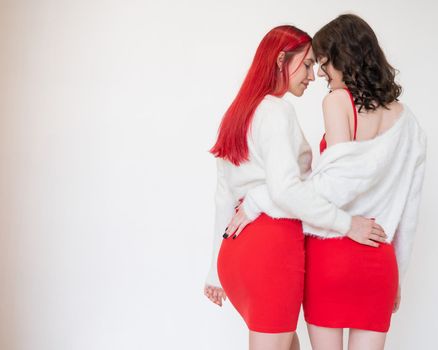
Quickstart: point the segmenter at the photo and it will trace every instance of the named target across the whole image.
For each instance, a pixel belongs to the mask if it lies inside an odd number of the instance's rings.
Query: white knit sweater
[[[317,226],[345,234],[350,229],[351,221],[351,215],[339,209],[317,193],[312,183],[302,181],[310,172],[312,155],[310,147],[304,137],[293,107],[287,100],[287,96],[280,98],[268,95],[260,103],[255,112],[251,127],[248,133],[249,161],[237,166],[222,159],[217,159],[217,186],[215,199],[216,209],[212,263],[207,279],[206,284],[216,286],[220,286],[217,270],[217,258],[224,232],[232,217],[239,199],[246,197],[248,191],[262,185],[266,185],[274,205],[270,205],[262,211],[273,217],[291,217],[314,223]]]
[[[323,154],[317,166],[307,180],[317,193],[346,211],[353,216],[358,215],[373,218],[383,227],[388,237],[387,241],[394,243],[399,271],[400,283],[404,278],[411,253],[417,222],[426,157],[426,137],[409,108],[403,104],[404,109],[399,119],[389,130],[373,139],[366,141],[356,141],[341,143],[328,148]],[[244,202],[244,209],[250,218],[255,218],[262,212],[268,212],[277,205],[271,198],[269,186],[261,185],[249,191]],[[312,219],[303,224],[305,233],[327,238],[341,237],[343,235],[335,230],[328,230],[322,227]],[[293,217],[284,212],[280,217]],[[295,201],[291,196],[290,201]]]

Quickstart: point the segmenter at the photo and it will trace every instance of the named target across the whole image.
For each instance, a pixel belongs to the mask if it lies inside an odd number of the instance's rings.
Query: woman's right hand
[[[229,237],[236,239],[240,234],[246,226],[252,222],[248,217],[245,212],[242,204],[242,200],[240,200],[238,206],[236,206],[234,215],[227,227],[223,236],[225,239]]]
[[[351,239],[361,244],[362,244],[374,247],[380,247],[378,242],[385,243],[387,237],[382,227],[373,220],[375,219],[369,219],[359,216],[354,216],[352,219],[351,229],[347,232],[347,236]]]

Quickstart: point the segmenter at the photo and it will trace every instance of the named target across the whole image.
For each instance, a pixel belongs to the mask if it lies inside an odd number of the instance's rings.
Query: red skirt
[[[398,269],[394,249],[391,244],[381,244],[378,248],[362,245],[348,238],[332,239],[322,239],[314,237],[306,237],[306,269],[304,299],[303,303],[304,315],[307,323],[323,327],[338,328],[351,328],[383,332],[388,331],[398,287]]]
[[[256,220],[247,226],[235,240],[230,237],[223,240],[218,258],[218,271],[220,282],[230,301],[243,318],[250,330],[265,333],[295,332],[303,296],[304,282],[304,239],[301,221],[288,219],[274,219],[262,213]]]

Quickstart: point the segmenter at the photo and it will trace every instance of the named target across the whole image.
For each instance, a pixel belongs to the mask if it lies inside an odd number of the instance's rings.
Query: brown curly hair
[[[395,82],[395,76],[397,72],[388,62],[378,42],[376,35],[369,25],[361,17],[351,14],[344,14],[329,22],[316,33],[312,41],[312,45],[315,55],[319,60],[324,57],[328,60],[320,67],[325,71],[324,66],[331,62],[334,68],[342,72],[344,82],[353,95],[355,103],[359,108],[359,112],[364,108],[368,110],[374,110],[380,106],[387,107],[392,101],[397,101],[402,91],[401,86]]]

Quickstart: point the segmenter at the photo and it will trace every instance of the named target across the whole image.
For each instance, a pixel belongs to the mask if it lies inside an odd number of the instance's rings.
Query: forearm
[[[331,203],[317,192],[313,183],[301,180],[301,169],[298,160],[305,141],[293,110],[288,113],[280,113],[265,119],[265,123],[260,126],[259,134],[261,155],[264,162],[268,192],[274,204],[291,216],[311,223],[316,226],[345,234],[349,231],[351,223],[351,216]]]
[[[299,177],[294,178],[290,177],[287,181],[279,184],[276,182],[271,186],[271,190],[273,201],[282,209],[293,217],[298,218],[303,221],[308,222],[317,227],[338,232],[345,235],[349,230],[351,225],[351,215],[338,208],[320,195],[315,188],[312,181],[303,182]]]
[[[275,211],[276,205],[273,201],[269,193],[267,185],[263,184],[250,189],[246,194],[242,203],[243,208],[245,213],[250,220],[254,220],[262,213],[266,213],[270,215]],[[281,216],[276,216],[274,217],[289,218],[295,218],[291,214],[281,211]]]
[[[222,242],[224,232],[234,213],[234,207],[235,203],[230,200],[230,201],[219,203],[221,204],[216,204],[216,209],[213,243],[211,263],[210,262],[210,267],[205,283],[209,285],[217,287],[221,287],[217,270],[217,264],[218,256]]]
[[[401,220],[396,231],[393,242],[396,254],[399,271],[400,285],[405,277],[412,253],[413,245],[417,229],[422,187],[425,169],[424,159],[418,166],[415,172],[413,181],[408,196]]]
[[[229,188],[224,173],[224,164],[222,159],[217,159],[217,185],[215,195],[215,217],[212,255],[210,267],[205,283],[212,286],[221,287],[217,270],[217,260],[223,237],[224,232],[234,213],[235,201]]]

